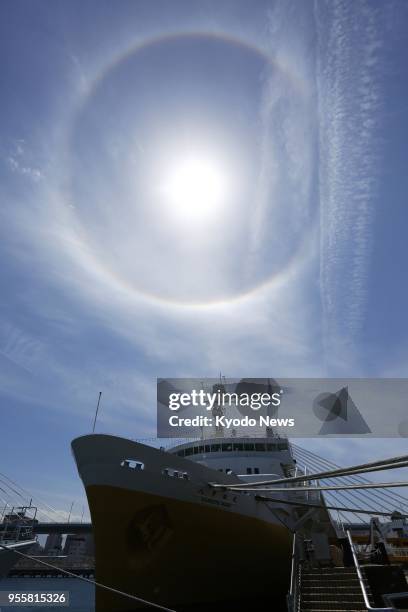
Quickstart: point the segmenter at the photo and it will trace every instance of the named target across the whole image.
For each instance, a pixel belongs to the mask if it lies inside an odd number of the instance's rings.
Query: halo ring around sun
[[[93,252],[83,236],[79,241],[83,241],[78,249],[78,232],[75,232],[75,239],[71,241],[71,248],[77,250],[72,255],[88,273],[108,284],[116,291],[120,291],[125,294],[127,298],[139,299],[160,305],[167,305],[175,307],[204,308],[236,304],[253,297],[264,290],[283,284],[286,277],[292,274],[309,248],[314,235],[311,231],[309,236],[303,236],[300,240],[298,245],[279,272],[265,277],[259,282],[243,290],[224,297],[209,298],[202,301],[181,299],[161,295],[133,285],[130,281],[106,267]],[[113,70],[129,59],[147,48],[168,42],[186,39],[212,39],[239,47],[254,54],[276,70],[286,79],[297,95],[302,97],[306,95],[306,85],[301,79],[296,77],[288,67],[271,56],[263,49],[247,40],[220,32],[192,31],[182,31],[153,36],[133,44],[125,51],[119,54],[106,63],[93,79],[80,99],[70,122],[67,135],[67,147],[69,152],[72,132],[75,128],[76,121],[82,110],[90,101],[99,84],[109,77]],[[73,232],[80,222],[75,212],[69,210],[69,216]]]

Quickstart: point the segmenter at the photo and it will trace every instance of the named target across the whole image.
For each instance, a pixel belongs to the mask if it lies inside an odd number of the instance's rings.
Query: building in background
[[[47,555],[60,555],[62,551],[62,534],[56,533],[48,534],[45,545],[44,550]]]
[[[68,534],[66,538],[64,547],[62,552],[68,557],[70,561],[76,562],[93,556],[94,552],[94,546],[93,539],[92,535],[88,534],[83,535],[75,534]]]

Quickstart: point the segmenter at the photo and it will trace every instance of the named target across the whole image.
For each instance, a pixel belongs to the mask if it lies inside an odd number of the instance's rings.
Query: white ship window
[[[247,474],[252,474],[252,469],[251,467],[247,467],[246,472],[247,470]]]
[[[144,468],[144,463],[133,459],[125,459],[120,462],[121,467],[129,468],[130,469],[143,470]]]
[[[244,445],[241,443],[234,443],[233,446],[233,450],[236,451],[243,451],[244,449]]]
[[[254,474],[259,474],[259,468],[255,467],[254,470]]]
[[[228,451],[232,451],[232,444],[229,444],[226,443],[222,444],[222,451],[224,452]]]
[[[255,446],[255,451],[262,452],[266,451],[265,450],[265,444],[256,443]]]
[[[211,446],[211,452],[219,452],[221,449],[221,445],[219,444],[214,444],[212,445]]]
[[[248,443],[246,444],[244,444],[244,450],[247,451],[254,451],[254,446],[256,446],[252,443],[253,444]]]

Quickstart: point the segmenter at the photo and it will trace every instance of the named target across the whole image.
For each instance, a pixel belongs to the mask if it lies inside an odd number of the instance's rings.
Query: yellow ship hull
[[[106,485],[88,485],[86,490],[90,506],[95,540],[96,581],[147,600],[175,609],[224,610],[257,609],[255,601],[268,600],[268,609],[283,610],[290,577],[291,533],[285,526],[237,514],[232,514],[218,508]],[[97,588],[96,593],[96,612],[122,612],[143,609],[143,605],[122,596]]]

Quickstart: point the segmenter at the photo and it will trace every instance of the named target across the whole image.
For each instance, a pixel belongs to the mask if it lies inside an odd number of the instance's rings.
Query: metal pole
[[[258,482],[236,485],[230,485],[230,488],[235,488],[238,486],[255,486],[286,483],[291,484],[291,483],[314,480],[347,476],[356,474],[408,467],[408,455],[401,457],[397,457],[376,462],[352,466],[348,468],[344,468],[312,474],[308,476],[302,476],[286,478],[270,481],[258,481]],[[223,484],[210,482],[209,485],[215,488],[224,486]]]
[[[71,505],[68,518],[67,522],[70,523],[70,520],[72,511],[74,504],[74,500],[71,504]]]
[[[100,403],[102,393],[100,390],[99,394],[96,411],[95,413],[95,417],[94,419],[92,432],[94,433],[95,431],[95,427]]]
[[[274,492],[278,491],[289,492],[327,491],[355,490],[395,488],[406,487],[408,486],[408,481],[402,482],[394,482],[376,483],[356,485],[342,485],[306,487],[296,486],[298,487],[274,487],[270,485],[266,487],[258,487],[256,482],[253,483],[253,488],[247,485],[251,483],[244,483],[246,484],[241,486],[233,485],[221,485],[222,488],[228,490],[259,491]]]

